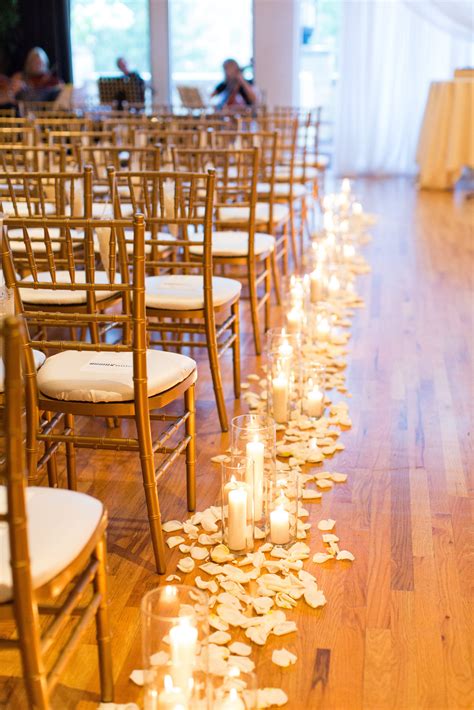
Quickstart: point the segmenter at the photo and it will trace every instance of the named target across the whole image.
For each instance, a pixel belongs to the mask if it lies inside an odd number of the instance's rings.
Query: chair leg
[[[57,458],[56,453],[51,454],[53,455],[49,455],[46,466],[47,470],[48,482],[49,487],[54,488],[58,488],[58,479]],[[49,421],[51,420],[53,415],[50,413],[45,413],[45,418]],[[51,447],[50,448],[45,441],[45,455]]]
[[[24,680],[29,701],[29,707],[39,710],[50,710],[49,695],[47,683],[47,679],[40,648],[40,632],[38,615],[36,606],[26,605],[26,611],[15,608],[16,621],[20,643],[20,651],[22,663]]]
[[[206,340],[212,379],[219,418],[221,428],[223,432],[228,431],[228,420],[225,401],[223,393],[222,379],[217,345],[215,324],[209,327],[206,318]]]
[[[271,294],[271,254],[265,260],[264,264],[265,272],[264,287],[265,285],[265,299],[266,297],[264,308],[265,309],[264,316],[264,320],[265,332],[269,329],[270,325],[270,310],[271,302],[270,304]]]
[[[234,395],[236,399],[240,399],[241,389],[241,377],[240,354],[240,322],[239,301],[238,301],[232,305],[232,314],[235,319],[232,328],[232,333],[236,337],[232,346],[233,354],[233,373]]]
[[[258,297],[256,283],[256,275],[252,267],[249,271],[249,289],[250,305],[255,347],[256,355],[261,355],[261,340],[259,320],[258,309]]]
[[[144,413],[141,408],[136,406],[135,418],[137,429],[143,482],[152,542],[155,559],[155,563],[159,574],[164,574],[166,569],[165,559],[166,557],[164,539],[161,523],[161,517],[156,480],[150,423],[148,410]]]
[[[296,236],[295,223],[294,206],[292,201],[290,204],[290,236],[294,268],[297,269],[298,265],[298,258]]]
[[[114,698],[113,676],[110,629],[108,606],[107,583],[106,552],[106,542],[104,536],[95,549],[95,556],[99,563],[96,574],[93,581],[94,592],[100,594],[101,600],[96,613],[96,635],[98,647],[99,666],[100,676],[101,702],[113,702]]]
[[[191,437],[186,449],[186,471],[187,493],[187,505],[190,512],[195,511],[196,505],[196,489],[195,470],[196,448],[195,413],[195,385],[193,384],[185,393],[185,409],[189,412],[189,416],[185,424],[186,435]]]
[[[71,490],[77,490],[77,479],[76,456],[75,447],[73,441],[66,442],[66,464],[68,488]],[[70,436],[74,436],[74,416],[71,414],[65,414],[65,428],[69,429]]]
[[[281,305],[280,277],[279,272],[275,251],[273,251],[271,257],[271,267],[276,300],[277,305]]]

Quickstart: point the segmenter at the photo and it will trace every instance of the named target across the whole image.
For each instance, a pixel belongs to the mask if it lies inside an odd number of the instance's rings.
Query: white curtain
[[[451,80],[455,68],[474,64],[473,44],[439,28],[438,23],[426,20],[411,3],[400,0],[344,0],[341,39],[341,56],[335,131],[335,171],[340,174],[412,174],[416,172],[415,156],[419,129],[431,80]],[[428,6],[432,0],[424,0]]]

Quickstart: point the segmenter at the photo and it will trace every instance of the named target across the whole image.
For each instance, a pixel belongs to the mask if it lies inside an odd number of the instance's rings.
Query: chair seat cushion
[[[52,399],[85,402],[127,402],[134,400],[133,375],[133,353],[102,352],[92,351],[84,352],[72,350],[55,354],[48,358],[38,373],[38,388],[42,394]],[[148,396],[151,397],[164,392],[181,382],[196,369],[196,362],[187,356],[175,353],[155,350],[147,350],[147,361]]]
[[[83,304],[87,303],[87,296],[86,291],[61,289],[54,290],[44,289],[36,289],[20,288],[20,294],[23,302],[31,304],[56,304],[60,305]],[[56,271],[56,278],[57,282],[66,284],[71,282],[70,276],[68,271]],[[100,284],[105,284],[109,283],[108,274],[104,271],[95,271],[95,283]],[[95,291],[97,301],[102,301],[114,295],[115,291],[111,290]],[[47,283],[51,282],[51,276],[49,272],[40,272],[37,280],[41,283]],[[85,283],[85,271],[78,271],[76,274],[76,283]],[[30,275],[23,279],[20,283],[27,283],[32,281],[33,277]],[[117,282],[120,282],[120,275],[117,273]]]
[[[26,507],[28,523],[29,553],[33,586],[37,588],[50,581],[76,559],[92,537],[101,519],[104,507],[100,501],[86,494],[67,490],[42,487],[27,487],[25,491]],[[0,602],[9,601],[13,595],[8,526],[6,522],[0,522]],[[0,486],[0,513],[7,513],[7,490],[5,486]]]
[[[15,204],[11,201],[5,201],[1,200],[1,210],[8,215],[18,215],[22,217],[35,216],[43,213],[41,206],[35,206],[40,203],[31,203],[30,206],[31,210],[29,210],[28,203],[25,201],[17,201]],[[53,214],[57,211],[55,205],[51,203],[44,203],[44,214],[49,215]]]
[[[274,186],[274,195],[277,197],[290,197],[290,184],[286,182],[277,182]],[[302,197],[307,194],[307,190],[303,184],[297,183],[293,185],[293,197],[298,198]],[[270,183],[257,183],[257,191],[259,195],[268,195],[270,191]]]
[[[226,206],[219,209],[219,219],[223,222],[245,222],[249,217],[249,207]],[[273,220],[278,223],[289,218],[289,209],[287,205],[281,204],[273,204]],[[257,222],[268,222],[269,218],[269,204],[264,202],[257,202],[255,216]]]
[[[248,253],[248,233],[243,231],[219,231],[212,234],[212,252],[214,256],[224,256],[235,257],[246,256]],[[275,240],[273,236],[265,233],[255,233],[255,254],[258,255],[268,252],[272,252],[274,248]],[[203,253],[203,245],[190,247],[191,254],[200,255]]]
[[[46,359],[46,355],[41,351],[33,349],[32,351],[35,365],[38,370],[41,367]],[[0,358],[0,393],[4,393],[4,362],[2,358]]]
[[[169,275],[146,277],[146,307],[175,310],[196,310],[204,308],[203,276],[199,275]],[[213,305],[217,307],[235,299],[241,293],[241,284],[237,280],[220,277],[213,277],[212,281],[213,293]]]

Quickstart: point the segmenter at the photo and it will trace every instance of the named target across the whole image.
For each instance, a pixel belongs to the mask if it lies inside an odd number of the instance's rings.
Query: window
[[[243,67],[248,67],[247,72],[251,73],[250,66],[253,54],[253,29],[252,0],[169,0],[170,63],[172,103],[179,103],[176,87],[180,85],[199,88],[206,102],[214,88],[222,78],[222,62],[227,58],[233,58]]]
[[[71,38],[74,82],[75,86],[83,88],[87,95],[96,95],[96,80],[101,76],[110,76],[119,75],[116,63],[117,57],[124,56],[131,70],[137,70],[145,80],[150,80],[149,11],[149,0],[71,0]]]

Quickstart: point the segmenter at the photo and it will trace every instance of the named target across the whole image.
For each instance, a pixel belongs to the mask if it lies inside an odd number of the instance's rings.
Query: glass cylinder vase
[[[300,378],[300,366],[297,358],[290,356],[281,357],[277,352],[269,353],[268,359],[267,376],[267,411],[277,424],[283,424],[289,422],[293,414],[298,408],[298,393]]]
[[[254,550],[254,504],[253,485],[255,465],[253,458],[242,455],[232,455],[229,461],[221,462],[222,527],[222,536],[223,542],[233,554],[244,555]]]
[[[193,587],[182,585],[165,585],[148,592],[142,599],[141,607],[145,710],[167,710],[180,707],[186,710],[197,707],[207,707],[208,689],[208,665],[207,644],[209,635],[207,595]]]
[[[297,539],[298,506],[299,488],[298,471],[294,469],[288,471],[278,471],[268,484],[267,491],[267,505],[268,515],[267,540],[274,545],[285,547],[291,546]]]
[[[257,699],[257,681],[255,673],[250,671],[244,671],[236,665],[231,664],[226,673],[222,675],[213,673],[212,666],[210,669],[211,674],[210,681],[212,688],[210,695],[212,710],[256,710],[258,706]]]
[[[313,363],[309,365],[304,365],[301,370],[301,413],[313,420],[318,420],[323,416],[325,407],[326,369],[322,364]]]
[[[253,506],[253,516],[255,527],[264,530],[266,515],[265,506],[267,481],[271,478],[276,468],[276,425],[273,419],[267,415],[245,414],[233,418],[231,424],[231,450],[233,456],[247,457],[247,469],[246,480],[251,486]]]

